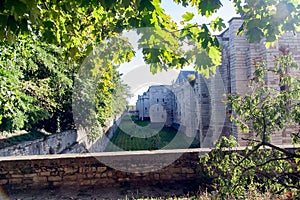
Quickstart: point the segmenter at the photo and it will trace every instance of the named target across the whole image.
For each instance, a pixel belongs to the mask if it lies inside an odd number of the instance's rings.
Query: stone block
[[[107,177],[107,174],[105,173],[96,173],[95,177],[98,178],[103,178]]]
[[[53,182],[52,183],[53,186],[58,186],[62,185],[62,182],[58,181],[55,181]]]
[[[192,169],[190,168],[182,168],[182,173],[184,173],[191,174],[196,172]]]
[[[33,179],[24,179],[23,182],[23,184],[30,184],[34,183]]]
[[[4,175],[8,174],[8,171],[0,171],[0,175]]]
[[[96,172],[97,170],[97,168],[95,167],[91,167],[90,166],[89,171]]]
[[[87,177],[86,174],[76,174],[77,180],[81,180],[86,178]]]
[[[108,168],[104,166],[102,167],[97,167],[97,172],[101,172],[99,173],[106,171],[107,169]]]
[[[47,182],[47,177],[43,176],[45,177],[37,176],[35,177],[33,177],[33,181],[37,183],[43,182]]]
[[[48,181],[61,181],[62,179],[62,177],[58,176],[49,176],[48,179]]]
[[[44,172],[40,172],[39,175],[42,176],[50,176],[50,171],[42,171]]]
[[[112,177],[113,176],[113,172],[111,171],[110,171],[106,173],[108,177]]]
[[[14,178],[23,178],[25,176],[21,174],[11,174],[11,177]]]
[[[23,180],[20,178],[10,178],[9,180],[9,184],[21,184]]]
[[[78,168],[64,168],[63,172],[64,170],[64,174],[73,174],[79,171]]]
[[[62,179],[65,181],[73,181],[77,180],[77,176],[75,175],[64,175]]]
[[[176,173],[181,173],[181,169],[177,167],[178,168],[174,168],[168,169],[169,173],[175,174]]]
[[[91,180],[87,179],[82,179],[84,180],[78,180],[79,185],[87,185],[85,186],[91,185]]]
[[[34,173],[32,174],[24,174],[24,175],[25,178],[34,177],[38,175]]]
[[[92,178],[96,177],[96,174],[94,173],[89,173],[85,175],[88,177],[86,178]]]

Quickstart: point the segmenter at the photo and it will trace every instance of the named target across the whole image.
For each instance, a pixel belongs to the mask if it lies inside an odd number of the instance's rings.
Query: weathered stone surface
[[[98,130],[103,132],[103,136],[94,141],[88,140],[87,135],[84,131],[80,130],[76,131],[74,130],[70,130],[48,136],[44,138],[38,139],[33,141],[29,141],[23,142],[19,144],[4,148],[0,148],[0,156],[9,156],[32,155],[46,155],[50,154],[73,153],[101,152],[105,150],[106,146],[113,135],[121,120],[122,116],[118,116],[113,119],[111,118],[106,121],[106,128],[103,128],[103,130]]]
[[[54,154],[59,153],[70,147],[70,145],[76,142],[77,136],[75,131],[74,130],[70,130],[61,133],[52,135],[45,138],[38,139],[33,141],[23,142],[19,144],[1,149],[0,150],[0,156],[24,155],[37,155]]]
[[[63,155],[41,156],[7,157],[0,157],[1,168],[3,173],[1,176],[0,183],[6,189],[44,188],[56,186],[76,186],[80,185],[100,187],[119,186],[123,184],[137,185],[141,184],[146,185],[150,185],[160,183],[167,184],[174,181],[199,181],[199,154],[209,153],[210,149],[205,149],[170,150],[160,150],[155,152],[151,151],[123,152],[86,154]],[[112,160],[117,160],[122,165],[126,165],[134,160],[139,160],[131,171],[139,171],[141,166],[143,169],[149,163],[153,163],[158,166],[164,166],[156,170],[146,172],[132,173],[128,171],[121,171],[113,168],[99,161],[103,157]],[[171,164],[165,166],[167,160],[175,155],[179,158]],[[66,174],[64,170],[69,171],[71,166],[75,169],[89,169],[85,171],[74,170],[73,173]],[[38,170],[33,173],[30,169],[34,165]],[[50,171],[62,173],[60,175],[51,175]],[[32,166],[25,165],[28,159],[33,164]],[[11,166],[18,166],[15,170],[11,170]],[[94,166],[97,166],[96,170]],[[44,171],[46,168],[48,171]]]
[[[99,173],[106,171],[107,169],[107,167],[97,167],[97,172],[101,172]]]
[[[123,152],[111,154],[99,153],[95,155],[84,154],[80,155],[54,155],[45,157],[41,156],[24,156],[21,160],[16,157],[4,157],[0,158],[2,173],[0,183],[3,187],[12,189],[33,188],[41,188],[66,185],[71,186],[85,185],[86,186],[97,186],[101,187],[116,186],[129,183],[135,185],[142,183],[146,185],[156,184],[154,183],[172,181],[173,177],[177,180],[197,179],[198,175],[196,171],[198,162],[198,150],[165,150],[161,150],[158,154],[148,151],[134,152],[136,153],[127,152]],[[121,171],[110,167],[98,161],[103,157],[112,160],[116,160],[121,165],[127,165],[132,167],[131,171],[138,171],[141,169],[148,169],[149,172],[132,173],[128,171]],[[169,158],[173,158],[177,154],[179,160],[168,166],[164,164]],[[164,168],[150,172],[152,168],[148,166],[149,162],[156,166],[165,166]],[[133,167],[129,164],[136,160],[140,161],[135,163]],[[27,165],[27,160],[31,161],[32,165]],[[13,165],[15,170],[10,170]],[[35,170],[31,170],[33,165]]]
[[[9,180],[9,184],[22,184],[22,178],[10,178]]]
[[[48,179],[48,181],[61,181],[62,179],[62,177],[58,176],[49,176]]]
[[[231,123],[227,114],[233,112],[224,106],[224,95],[238,93],[243,95],[252,91],[249,86],[255,67],[255,62],[259,60],[264,59],[268,68],[274,67],[274,58],[280,54],[280,48],[286,48],[291,54],[294,59],[300,64],[300,34],[293,35],[290,31],[278,38],[277,44],[273,47],[266,49],[263,39],[259,44],[250,44],[244,35],[237,35],[236,33],[244,21],[240,18],[234,18],[229,21],[229,26],[227,30],[218,36],[219,41],[222,45],[222,64],[217,69],[216,75],[207,79],[193,71],[181,71],[176,81],[171,85],[154,85],[150,86],[147,92],[140,96],[136,104],[136,108],[140,119],[150,118],[151,122],[161,122],[168,127],[171,124],[180,131],[191,137],[195,137],[200,140],[201,147],[212,147],[217,140],[222,136],[234,135],[241,146],[245,146],[249,143],[241,138],[246,138],[253,137],[253,133],[248,134],[244,133]],[[291,144],[291,142],[289,134],[281,133],[279,134],[273,134],[271,140],[275,144]],[[270,72],[266,78],[268,86],[279,89],[277,84],[279,79]],[[292,70],[291,68],[290,73],[300,75],[300,70]],[[290,133],[298,128],[294,129],[287,132]],[[150,115],[148,111],[150,108]]]

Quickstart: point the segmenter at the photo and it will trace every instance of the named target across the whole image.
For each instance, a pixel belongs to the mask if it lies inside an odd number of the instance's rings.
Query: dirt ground
[[[93,200],[108,199],[106,200],[115,199],[149,199],[153,198],[162,199],[173,198],[175,199],[180,197],[184,199],[189,199],[196,194],[199,189],[195,185],[183,183],[178,183],[174,184],[165,185],[145,186],[140,186],[130,187],[126,186],[117,188],[96,188],[98,187],[88,188],[59,188],[53,189],[33,190],[11,191],[7,191],[8,200]]]

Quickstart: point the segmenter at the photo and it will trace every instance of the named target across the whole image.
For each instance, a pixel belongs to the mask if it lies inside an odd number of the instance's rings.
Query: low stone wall
[[[65,150],[70,148],[73,144],[77,142],[77,135],[75,130],[70,130],[68,131],[64,131],[64,132],[51,135],[44,138],[39,139],[32,141],[28,141],[15,145],[1,149],[0,150],[0,156],[11,156],[32,155],[38,155],[55,154],[60,153]]]
[[[198,180],[198,173],[199,153],[200,149],[190,149],[186,150],[169,150],[147,151],[125,152],[108,152],[85,154],[73,154],[38,156],[0,157],[0,184],[6,189],[38,189],[52,187],[71,186],[86,186],[115,187],[125,185],[151,185],[159,183],[169,183],[179,181],[194,181]],[[207,149],[201,149],[201,152],[210,151]]]
[[[103,132],[103,136],[94,141],[89,141],[86,133],[83,131],[70,130],[55,134],[42,138],[31,141],[22,142],[22,143],[8,147],[0,149],[0,156],[12,156],[35,155],[39,155],[60,154],[77,153],[96,152],[100,152],[104,151],[109,141],[112,137],[119,124],[121,120],[122,116],[118,116],[114,119],[107,119],[107,127],[99,131]]]
[[[57,187],[75,187],[79,186],[108,187],[131,186],[165,184],[177,182],[201,182],[200,177],[200,173],[201,167],[199,163],[199,156],[210,152],[211,149],[205,148],[197,149],[186,149],[146,151],[116,152],[107,152],[80,154],[70,154],[52,155],[0,157],[0,186],[7,190],[22,189],[39,189]],[[280,146],[283,148],[293,151],[295,150],[295,146]],[[235,151],[244,151],[245,147],[236,147]]]

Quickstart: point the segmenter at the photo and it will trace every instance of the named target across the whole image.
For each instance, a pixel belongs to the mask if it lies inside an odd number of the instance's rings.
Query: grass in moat
[[[199,143],[196,139],[188,137],[183,133],[178,131],[173,128],[165,127],[161,124],[154,124],[147,121],[138,121],[135,115],[125,115],[111,140],[111,142],[107,147],[105,151],[118,151],[145,150],[168,149],[178,149],[195,148],[199,147]]]

